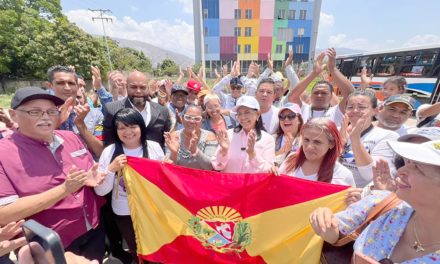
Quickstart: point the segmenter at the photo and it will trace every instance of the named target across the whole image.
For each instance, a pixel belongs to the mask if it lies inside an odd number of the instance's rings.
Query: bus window
[[[396,70],[400,67],[401,61],[401,57],[399,56],[382,56],[384,57],[380,57],[380,62],[376,69],[375,75],[378,76],[392,76],[396,74]]]
[[[356,75],[359,76],[361,75],[361,72],[364,67],[368,68],[367,69],[367,73],[368,75],[371,74],[371,73],[375,59],[374,61],[374,57],[368,56],[364,56],[366,57],[361,57],[359,61],[356,66]]]

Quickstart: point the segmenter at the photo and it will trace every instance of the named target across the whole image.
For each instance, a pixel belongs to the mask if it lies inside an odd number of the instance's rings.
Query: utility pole
[[[94,22],[96,20],[101,20],[102,24],[103,31],[104,35],[104,40],[106,48],[108,60],[110,68],[110,72],[111,71],[113,70],[112,65],[110,52],[107,40],[106,30],[105,29],[104,20],[107,22],[113,22],[112,18],[108,17],[104,17],[104,14],[108,13],[112,13],[112,11],[108,9],[104,10],[103,9],[99,9],[93,10],[94,9],[89,9],[90,11],[95,12],[99,12],[99,16],[97,17],[92,17],[92,21]]]

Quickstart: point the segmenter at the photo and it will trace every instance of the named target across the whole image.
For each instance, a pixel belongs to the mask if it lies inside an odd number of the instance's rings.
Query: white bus
[[[392,76],[404,76],[407,82],[407,92],[428,97],[430,97],[434,91],[436,82],[440,72],[440,44],[435,45],[406,48],[394,49],[373,52],[367,52],[355,54],[338,56],[336,62],[338,67],[343,74],[350,78],[355,87],[360,85],[360,76],[362,68],[366,67],[369,73],[375,74],[370,85],[376,89],[381,89],[383,81]]]

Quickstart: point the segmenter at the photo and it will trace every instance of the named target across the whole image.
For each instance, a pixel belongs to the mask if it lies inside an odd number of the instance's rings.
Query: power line
[[[110,71],[112,71],[112,65],[110,52],[107,40],[106,30],[105,29],[104,20],[107,22],[113,22],[113,19],[110,17],[105,17],[103,16],[107,13],[112,13],[112,11],[108,9],[89,9],[90,11],[95,12],[99,12],[99,15],[96,17],[92,17],[92,21],[99,20],[101,20],[103,29],[105,46],[106,46],[107,55],[110,68]]]

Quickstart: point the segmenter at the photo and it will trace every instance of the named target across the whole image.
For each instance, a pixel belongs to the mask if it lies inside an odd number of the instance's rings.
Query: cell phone
[[[22,225],[22,229],[25,237],[29,246],[33,259],[35,263],[43,264],[66,264],[64,253],[64,248],[62,244],[61,240],[58,234],[53,230],[44,226],[33,220],[28,220]]]

